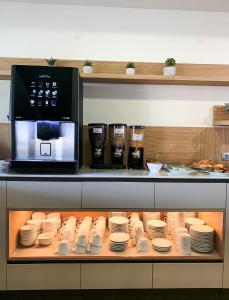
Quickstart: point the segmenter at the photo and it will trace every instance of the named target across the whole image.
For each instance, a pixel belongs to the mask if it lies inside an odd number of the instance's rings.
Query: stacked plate
[[[192,249],[198,252],[203,253],[209,253],[213,251],[214,249],[214,230],[212,227],[205,225],[192,225],[190,229],[191,239],[191,245]]]
[[[159,252],[167,252],[171,250],[172,246],[172,242],[170,240],[163,238],[156,238],[152,240],[152,243],[153,249]]]
[[[193,225],[203,225],[204,223],[204,221],[200,219],[196,218],[195,218],[189,217],[191,218],[185,218],[185,226],[188,230],[189,233],[190,231],[190,227]]]
[[[165,237],[165,233],[166,223],[164,221],[158,220],[151,220],[147,222],[146,230],[147,228],[148,235],[150,239],[159,238],[163,238]]]
[[[23,246],[30,247],[28,246],[33,246],[35,242],[37,237],[37,233],[34,226],[32,225],[25,225],[21,227],[20,228],[20,242]]]
[[[114,216],[109,219],[109,228],[111,233],[117,232],[121,232],[128,233],[128,219],[122,216]]]
[[[124,251],[128,248],[128,244],[130,237],[129,235],[123,232],[113,232],[109,237],[109,249],[112,251],[116,252],[120,252]]]
[[[153,220],[160,220],[161,215],[160,212],[143,212],[143,222],[145,232],[147,229],[147,225],[148,221]]]

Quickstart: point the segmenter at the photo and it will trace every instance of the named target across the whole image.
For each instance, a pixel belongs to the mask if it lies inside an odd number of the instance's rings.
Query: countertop
[[[165,171],[161,171],[160,173],[156,174],[152,174],[147,171],[141,170],[95,170],[87,168],[82,168],[79,173],[73,174],[46,174],[38,173],[34,174],[16,173],[0,173],[0,179],[12,181],[13,180],[36,180],[73,181],[137,181],[183,181],[187,182],[191,181],[212,182],[229,182],[229,174],[225,175],[215,176],[209,175],[205,173],[195,173],[188,175],[175,175]]]

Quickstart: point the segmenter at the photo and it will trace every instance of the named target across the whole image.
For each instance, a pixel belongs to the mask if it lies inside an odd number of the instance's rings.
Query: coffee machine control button
[[[45,92],[45,96],[48,97],[50,94],[50,90],[46,90]]]
[[[53,90],[55,91],[52,91],[52,94],[55,98],[57,95],[57,90]]]
[[[41,89],[40,91],[39,89],[38,95],[41,96],[42,96],[44,91]]]
[[[35,106],[35,100],[31,99],[30,102],[30,106]]]

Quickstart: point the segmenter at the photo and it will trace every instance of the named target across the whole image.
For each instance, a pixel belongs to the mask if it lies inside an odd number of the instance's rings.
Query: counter
[[[0,259],[0,289],[33,289],[60,289],[135,288],[229,288],[229,214],[229,204],[227,199],[229,192],[229,176],[215,177],[203,174],[175,176],[165,172],[155,175],[150,174],[146,171],[128,170],[100,170],[82,169],[79,174],[0,174],[1,209],[0,214],[0,231],[2,255]],[[206,218],[208,224],[215,224],[218,236],[217,252],[209,256],[175,257],[160,257],[156,254],[138,261],[133,258],[135,254],[127,253],[127,257],[122,261],[108,260],[102,256],[100,260],[94,261],[72,256],[68,258],[63,257],[55,259],[52,248],[48,260],[46,252],[39,252],[35,263],[32,253],[26,252],[31,258],[24,261],[25,253],[18,248],[14,253],[17,243],[18,229],[26,221],[21,219],[22,224],[17,224],[20,220],[19,215],[29,215],[35,210],[53,211],[58,210],[65,216],[69,214],[102,213],[106,214],[110,211],[170,211],[196,211]],[[13,226],[20,226],[9,235],[9,220],[13,221]],[[9,258],[9,238],[14,235],[14,239],[11,248],[13,255]],[[58,274],[57,280],[53,281],[54,274]]]
[[[158,174],[152,174],[147,171],[143,170],[131,170],[127,169],[123,170],[95,170],[88,168],[82,168],[79,173],[71,174],[49,174],[17,173],[0,173],[0,179],[5,180],[22,180],[26,179],[33,180],[50,180],[59,181],[63,180],[72,181],[85,181],[83,180],[92,181],[98,181],[102,180],[111,181],[143,181],[147,182],[153,181],[157,182],[162,181],[193,181],[214,182],[218,181],[225,182],[229,182],[229,174],[224,176],[220,175],[216,175],[214,176],[206,174],[200,172],[188,175],[174,175],[168,172],[163,171]]]

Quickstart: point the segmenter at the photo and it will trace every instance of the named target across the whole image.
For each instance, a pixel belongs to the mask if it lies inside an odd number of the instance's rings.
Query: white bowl
[[[149,168],[150,172],[150,173],[154,173],[154,174],[159,172],[161,169],[163,165],[164,164],[158,163],[147,163],[147,167]]]
[[[42,220],[46,219],[46,214],[43,212],[34,212],[32,215],[32,219],[37,219]]]
[[[41,234],[39,234],[37,239],[38,239],[40,245],[45,246],[49,245],[53,242],[54,238],[54,233],[52,232],[46,232]]]
[[[48,214],[47,213],[47,217],[46,215],[47,219],[54,219],[52,218],[56,219],[60,219],[60,212],[53,212]]]

